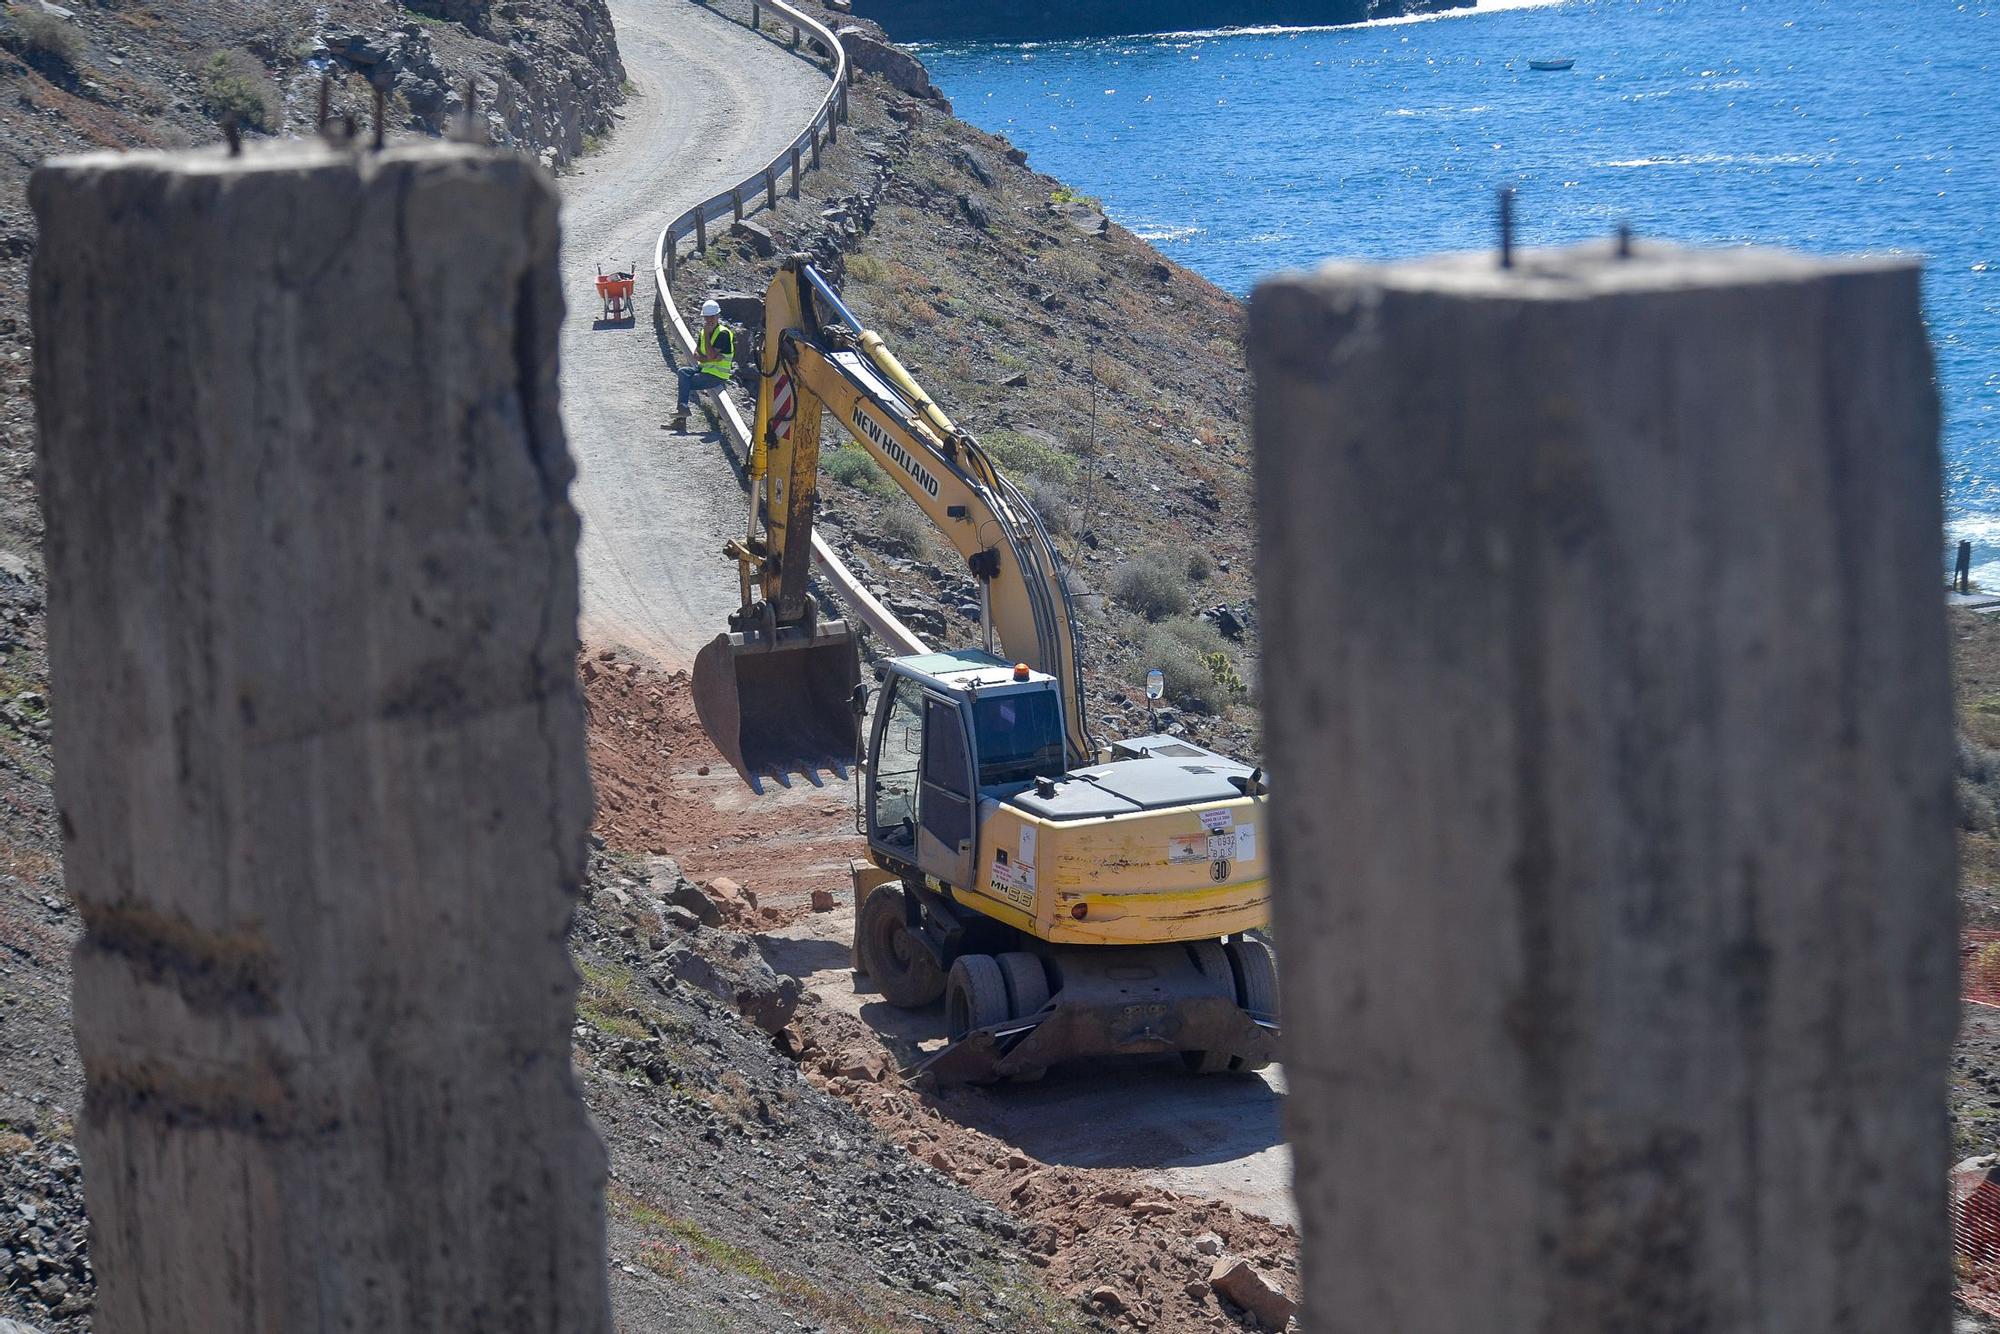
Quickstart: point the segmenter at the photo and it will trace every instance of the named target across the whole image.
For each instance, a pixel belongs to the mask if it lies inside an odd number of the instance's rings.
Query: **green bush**
[[[1152,622],[1183,614],[1190,605],[1189,591],[1180,566],[1166,553],[1155,552],[1146,554],[1128,563],[1119,570],[1113,586],[1113,596],[1122,605]]]
[[[1021,479],[1018,485],[1052,537],[1067,538],[1077,533],[1076,512],[1062,486],[1038,474],[1033,474]]]
[[[53,15],[23,6],[9,6],[5,13],[5,23],[0,25],[0,42],[32,64],[55,64],[72,71],[83,54],[83,41],[77,30],[69,23]]]
[[[827,476],[840,483],[874,495],[885,496],[895,494],[898,489],[871,457],[859,446],[850,445],[834,449],[822,456],[822,470]]]
[[[1960,777],[1976,785],[1984,786],[2000,780],[2000,751],[1961,736],[1958,745],[1958,771]]]
[[[1014,431],[996,430],[981,438],[981,443],[996,465],[1018,483],[1021,478],[1034,475],[1053,482],[1074,483],[1080,475],[1079,461],[1065,450],[1046,441]]]
[[[242,127],[265,132],[275,132],[281,125],[282,103],[278,89],[257,57],[245,49],[214,52],[201,69],[203,107],[220,122],[232,113]]]
[[[1189,580],[1197,583],[1206,581],[1213,576],[1213,565],[1207,554],[1199,548],[1190,548],[1186,560],[1186,574]]]
[[[845,260],[845,273],[848,278],[864,283],[880,281],[885,275],[886,267],[880,259],[866,255],[851,255]]]
[[[1149,626],[1140,640],[1140,657],[1132,672],[1132,683],[1143,687],[1148,670],[1156,668],[1162,671],[1168,702],[1194,712],[1216,712],[1248,693],[1227,643],[1209,622],[1196,618],[1179,616]]]
[[[2000,814],[1991,792],[1961,777],[1956,784],[1959,825],[1964,832],[1991,835],[2000,823]]]

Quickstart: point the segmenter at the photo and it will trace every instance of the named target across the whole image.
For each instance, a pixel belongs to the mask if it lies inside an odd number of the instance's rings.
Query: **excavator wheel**
[[[1188,943],[1185,948],[1198,969],[1207,977],[1218,980],[1234,994],[1238,988],[1228,953],[1220,941],[1209,940]],[[1191,1073],[1205,1075],[1224,1074],[1237,1067],[1229,1051],[1181,1051],[1182,1061]]]
[[[856,920],[857,953],[861,967],[891,1004],[904,1008],[919,1008],[935,1001],[945,990],[945,977],[922,942],[917,939],[906,921],[904,891],[898,884],[878,885],[867,897]]]
[[[1038,1012],[1047,1004],[1051,994],[1047,976],[1042,960],[1036,955],[1023,951],[1013,951],[996,955],[996,960],[1004,977],[1009,1001],[1009,1012],[1006,1017],[1012,1019],[1025,1018]]]
[[[946,984],[946,1022],[948,1039],[956,1042],[973,1030],[1004,1022],[1010,1018],[1008,993],[1002,968],[993,956],[981,954],[963,955],[953,963]]]
[[[1009,999],[1009,1018],[1020,1019],[1036,1014],[1046,1006],[1051,994],[1046,968],[1041,958],[1026,951],[1011,951],[997,955],[996,959],[1004,978]],[[1010,1075],[1010,1083],[1030,1083],[1039,1080],[1047,1073],[1045,1066]]]
[[[1278,980],[1274,955],[1266,941],[1252,937],[1239,937],[1225,946],[1236,977],[1238,1003],[1251,1014],[1272,1020],[1277,1018],[1279,1006]],[[1260,1070],[1269,1065],[1269,1061],[1248,1062],[1240,1061],[1232,1062],[1233,1068],[1246,1071]]]

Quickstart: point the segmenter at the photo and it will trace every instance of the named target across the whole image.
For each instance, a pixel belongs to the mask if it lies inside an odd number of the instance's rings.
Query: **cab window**
[[[917,785],[923,747],[923,726],[919,688],[906,678],[892,678],[886,699],[878,707],[888,710],[870,778],[875,787],[874,836],[878,841],[897,846],[914,847]]]
[[[980,697],[972,703],[979,762],[979,784],[984,787],[1023,783],[1040,776],[1055,776],[1063,771],[1065,755],[1059,703],[1054,690],[1038,690]]]

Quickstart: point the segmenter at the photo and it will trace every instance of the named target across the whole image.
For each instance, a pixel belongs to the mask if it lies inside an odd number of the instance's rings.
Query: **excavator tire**
[[[945,991],[945,977],[922,942],[916,939],[906,920],[904,892],[898,884],[878,885],[867,897],[856,920],[856,943],[860,966],[890,1003],[902,1008],[919,1008],[935,1001]]]
[[[973,1030],[1009,1020],[1009,1000],[1004,975],[998,962],[992,955],[970,954],[962,956],[953,963],[946,984],[946,1023],[948,1040],[957,1041]]]
[[[1273,1020],[1277,1018],[1279,1006],[1278,980],[1274,955],[1266,941],[1251,937],[1240,937],[1225,946],[1236,977],[1238,1003],[1251,1014]],[[1232,1068],[1245,1071],[1261,1070],[1270,1064],[1269,1060],[1252,1062],[1238,1060],[1232,1062]]]
[[[1037,1013],[1045,1007],[1051,995],[1046,967],[1040,957],[1026,951],[1011,951],[995,956],[1005,980],[1009,999],[1010,1018],[1024,1018]],[[1032,1083],[1045,1077],[1047,1067],[1039,1067],[1009,1075],[1009,1083]]]
[[[1234,992],[1237,988],[1234,970],[1225,947],[1217,939],[1187,943],[1186,948],[1196,966],[1205,976],[1219,980]],[[1229,1051],[1200,1050],[1180,1052],[1183,1063],[1192,1074],[1210,1075],[1228,1073],[1237,1066]]]
[[[1005,980],[1009,1001],[1008,1018],[1025,1018],[1038,1012],[1047,1004],[1051,994],[1046,971],[1042,961],[1037,955],[1023,951],[1000,953],[996,959]]]

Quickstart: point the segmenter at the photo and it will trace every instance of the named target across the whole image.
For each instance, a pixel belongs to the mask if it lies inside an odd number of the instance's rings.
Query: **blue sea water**
[[[1224,287],[1243,294],[1265,273],[1336,257],[1387,258],[1493,246],[1495,190],[1516,186],[1521,242],[1540,245],[1605,235],[1629,221],[1640,235],[1707,244],[1764,243],[1827,253],[1888,252],[1926,257],[1926,301],[1946,421],[1947,515],[1951,538],[1970,537],[1989,586],[2000,577],[2000,0],[1488,0],[1472,12],[1343,28],[1251,30],[1056,43],[925,47],[920,54],[963,118],[1010,137],[1038,168],[1103,199],[1111,216]],[[1531,72],[1529,59],[1575,57],[1572,72]]]

